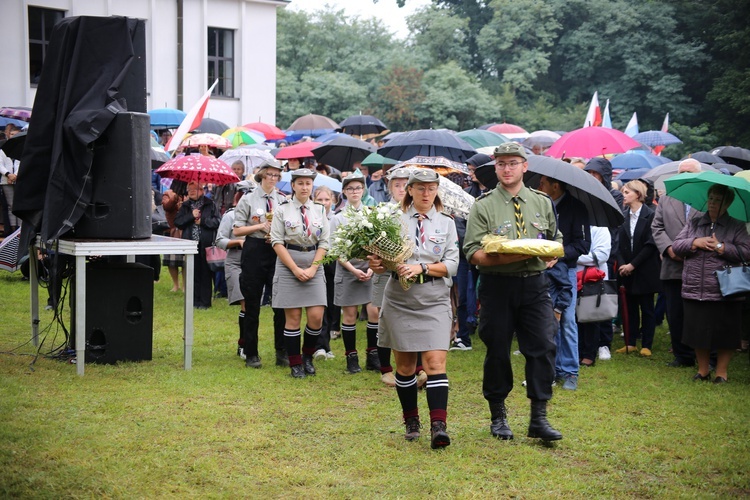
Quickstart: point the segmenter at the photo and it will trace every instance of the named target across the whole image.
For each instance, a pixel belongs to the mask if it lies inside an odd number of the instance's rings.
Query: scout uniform
[[[526,359],[527,396],[532,400],[532,426],[535,422],[535,408],[544,407],[544,422],[551,433],[547,435],[537,435],[530,425],[529,436],[551,440],[560,439],[561,435],[546,423],[546,401],[551,400],[556,348],[554,338],[558,328],[548,290],[548,281],[545,273],[546,263],[537,257],[498,266],[478,266],[480,273],[478,296],[481,306],[478,334],[488,348],[484,364],[483,394],[490,406],[493,423],[491,430],[494,436],[504,439],[513,439],[507,423],[504,402],[513,387],[513,379],[510,354],[513,335],[517,334],[519,349]],[[562,243],[562,237],[557,230],[556,219],[552,202],[546,194],[523,186],[514,198],[499,183],[497,188],[479,198],[470,210],[463,249],[469,263],[477,250],[481,249],[481,239],[488,234],[506,236],[510,239],[518,239],[518,230],[523,238],[551,239]],[[496,148],[494,156],[527,159],[522,146],[515,143],[505,143]],[[520,213],[518,219],[516,205]]]
[[[243,347],[247,366],[260,368],[260,361],[258,353],[258,333],[261,302],[265,287],[272,288],[276,263],[276,255],[270,244],[265,231],[260,230],[246,235],[242,249],[240,283],[241,292],[245,299],[244,336]],[[271,193],[265,193],[260,185],[266,170],[262,167],[255,177],[258,187],[241,198],[234,211],[235,215],[234,227],[252,226],[265,222],[270,214],[286,199],[274,189]],[[276,364],[281,367],[287,364],[284,346],[283,332],[285,320],[283,310],[275,308],[273,312],[274,320],[274,342],[276,353]]]

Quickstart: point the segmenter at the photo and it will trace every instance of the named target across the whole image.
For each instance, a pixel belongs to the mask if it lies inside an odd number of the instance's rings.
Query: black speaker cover
[[[150,267],[136,263],[112,264],[89,264],[86,279],[86,347],[85,362],[111,364],[121,361],[139,361],[152,359],[153,322],[153,271]]]
[[[149,238],[151,234],[151,220],[153,193],[151,187],[149,116],[144,113],[119,112],[102,136],[94,144],[94,156],[90,180],[93,184],[92,200],[86,207],[83,215],[75,226],[74,235],[78,238],[105,239],[130,239]]]

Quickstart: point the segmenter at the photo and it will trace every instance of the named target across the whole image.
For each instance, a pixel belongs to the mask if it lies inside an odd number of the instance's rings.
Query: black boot
[[[357,352],[351,352],[346,355],[347,369],[348,373],[353,374],[359,373],[362,371],[359,363],[358,356]]]
[[[528,431],[528,437],[533,438],[539,438],[545,441],[553,441],[562,439],[562,434],[558,431],[551,427],[547,419],[547,413],[546,411],[547,401],[533,400],[531,402],[531,418]]]
[[[450,438],[447,432],[446,427],[446,423],[443,421],[434,421],[431,425],[431,449],[438,449],[443,448],[450,445]]]
[[[380,371],[381,366],[380,363],[377,350],[373,349],[366,352],[366,369],[373,371]]]
[[[303,354],[302,359],[303,357],[303,364],[304,370],[306,374],[312,376],[316,374],[316,371],[313,364],[313,359],[312,355]]]
[[[513,440],[513,434],[509,426],[507,419],[507,409],[504,401],[497,403],[490,403],[491,419],[491,423],[490,428],[492,436],[496,437],[502,440]]]
[[[295,366],[291,366],[291,376],[295,378],[305,378],[306,376],[305,371],[302,365],[293,365]]]
[[[288,367],[289,366],[289,360],[285,350],[283,349],[276,349],[276,366]]]
[[[418,440],[420,436],[420,430],[421,426],[420,421],[418,416],[416,417],[409,417],[405,419],[405,426],[406,430],[405,435],[405,440],[410,441]]]

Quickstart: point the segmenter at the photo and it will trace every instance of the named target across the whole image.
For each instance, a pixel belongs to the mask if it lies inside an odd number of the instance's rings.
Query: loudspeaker
[[[88,265],[86,279],[86,341],[85,362],[111,364],[121,361],[139,361],[152,359],[153,324],[153,270],[149,267],[138,263],[98,264]]]
[[[119,88],[119,96],[125,99],[125,104],[128,111],[134,112],[147,113],[147,89],[146,66],[146,38],[145,21],[138,19],[128,18],[132,39],[134,56],[129,66],[126,74]]]
[[[117,114],[107,129],[94,144],[94,157],[91,172],[93,193],[91,203],[87,206],[83,215],[74,228],[74,235],[78,238],[105,239],[130,239],[149,238],[151,234],[151,220],[153,193],[151,187],[149,116],[144,113],[122,112]]]

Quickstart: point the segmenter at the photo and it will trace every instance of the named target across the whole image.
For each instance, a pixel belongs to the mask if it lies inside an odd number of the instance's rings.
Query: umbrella
[[[206,146],[223,149],[229,149],[233,146],[227,139],[217,134],[211,133],[198,133],[200,134],[195,134],[188,137],[181,143],[180,147],[184,148],[186,147],[197,148],[200,146]]]
[[[152,169],[156,168],[170,160],[170,155],[166,153],[163,147],[151,136],[151,141],[150,156]]]
[[[399,160],[406,160],[418,156],[441,156],[453,161],[464,162],[477,152],[469,143],[458,137],[455,132],[445,129],[428,129],[407,132],[389,141],[377,151],[380,155]]]
[[[20,240],[21,227],[19,228],[1,242],[0,243],[0,269],[2,269],[13,273],[21,267],[22,261],[18,261],[18,251]],[[23,260],[27,259],[28,255],[22,259]]]
[[[316,188],[322,186],[329,187],[333,192],[341,193],[342,189],[342,182],[334,178],[324,175],[317,175],[313,181],[313,187]],[[276,188],[288,194],[291,194],[291,172],[282,172],[280,181],[276,184]]]
[[[220,135],[227,139],[235,148],[244,145],[250,145],[263,143],[267,139],[262,134],[256,131],[242,127],[235,127],[227,130]]]
[[[4,107],[0,108],[0,116],[8,118],[16,119],[28,122],[31,116],[32,108],[19,106],[12,107]]]
[[[387,132],[388,128],[381,120],[371,115],[354,115],[347,118],[338,125],[344,133],[352,135],[363,136],[367,135],[372,136],[378,135]]]
[[[539,155],[533,155],[528,158],[528,169],[523,179],[527,186],[537,188],[542,175],[551,178],[564,182],[566,186],[566,191],[585,205],[588,211],[591,225],[612,228],[618,227],[623,223],[624,219],[621,209],[608,190],[598,180],[588,173],[564,161]]]
[[[277,152],[275,156],[277,160],[286,159],[307,158],[311,158],[315,156],[312,151],[315,148],[321,145],[322,143],[314,141],[307,141],[282,148]]]
[[[235,161],[243,161],[246,173],[252,172],[257,167],[264,163],[281,169],[281,163],[277,161],[271,153],[262,149],[247,147],[242,147],[228,150],[218,158],[231,166]]]
[[[222,122],[218,120],[210,118],[203,118],[200,124],[193,132],[200,133],[207,133],[220,135],[231,127]]]
[[[721,146],[710,151],[711,154],[721,157],[724,161],[741,167],[744,169],[750,169],[750,150],[734,146]]]
[[[0,117],[0,127],[4,127],[8,124],[12,124],[22,129],[28,127],[29,123],[25,121],[17,119],[4,117]]]
[[[382,168],[386,166],[386,165],[390,166],[394,165],[398,162],[390,158],[385,157],[377,153],[372,153],[363,160],[361,162],[362,165],[367,167]]]
[[[480,129],[469,129],[456,134],[476,149],[483,147],[493,147],[509,141],[509,139],[498,133]]]
[[[618,170],[646,169],[650,169],[669,162],[669,159],[651,154],[639,154],[627,153],[625,154],[619,155],[611,160],[612,168]]]
[[[734,175],[740,172],[745,171],[742,168],[732,164],[722,163],[716,163],[712,165],[712,166],[721,172],[726,174],[725,169],[729,174]]]
[[[651,168],[638,168],[636,169],[625,170],[613,178],[616,180],[620,180],[624,183],[633,180],[644,178],[645,175],[651,171]]]
[[[309,131],[319,129],[332,130],[340,127],[336,122],[329,118],[321,115],[309,114],[297,118],[287,129],[287,131],[294,131],[298,132],[303,131]],[[308,136],[312,134],[304,134]]]
[[[718,156],[708,152],[704,151],[698,151],[687,156],[682,159],[692,158],[702,163],[708,164],[721,163],[725,163],[725,160]]]
[[[276,140],[285,139],[286,135],[284,131],[273,125],[265,123],[258,121],[260,122],[254,122],[243,125],[244,128],[248,128],[257,131],[261,133],[265,136],[267,140]]]
[[[433,157],[418,156],[396,164],[396,168],[403,166],[410,167],[421,167],[432,168],[442,175],[446,175],[450,173],[457,172],[468,175],[469,171],[467,165],[464,163],[456,162],[443,157]]]
[[[621,153],[640,146],[639,143],[619,130],[600,127],[586,127],[566,133],[547,150],[546,156],[561,158],[568,156],[579,156],[587,158],[591,158],[608,154]]]
[[[506,137],[509,139],[524,139],[530,135],[526,130],[521,127],[517,125],[506,123],[500,124],[495,124],[488,127],[487,130],[504,135]]]
[[[661,146],[682,143],[682,141],[671,133],[662,131],[650,130],[651,131],[646,131],[636,134],[631,138],[642,144],[650,147]]]
[[[336,131],[328,133],[327,133],[323,135],[316,137],[316,142],[326,143],[336,138],[342,136],[344,136],[351,137],[346,134],[339,132],[334,132]]]
[[[690,205],[697,210],[705,212],[707,208],[708,191],[711,186],[717,184],[727,186],[734,191],[735,197],[727,211],[729,215],[736,219],[746,222],[750,222],[750,182],[744,178],[735,176],[728,176],[713,172],[700,172],[698,173],[684,173],[676,175],[664,181],[667,195]]]
[[[396,138],[404,134],[406,132],[391,132],[386,135],[379,140],[385,143],[386,143],[391,140]]]
[[[678,174],[679,165],[682,161],[673,161],[659,166],[652,169],[643,175],[643,178],[653,183],[656,190],[663,192],[665,188],[664,183],[665,180]],[[712,171],[718,173],[719,170],[707,164],[701,163],[701,171]]]
[[[155,171],[158,174],[162,177],[170,178],[186,182],[197,182],[201,184],[205,184],[210,183],[216,185],[222,185],[239,182],[240,180],[227,163],[214,157],[197,154],[191,154],[175,158],[165,163]]]
[[[554,131],[546,130],[539,130],[533,132],[521,142],[526,147],[532,148],[535,146],[539,146],[543,148],[548,148],[562,136]]]
[[[332,140],[313,149],[312,152],[317,161],[333,166],[342,171],[351,171],[354,163],[360,162],[375,151],[375,147],[368,143],[359,139],[344,134]]]
[[[475,201],[474,197],[468,193],[459,185],[442,175],[439,176],[438,195],[444,207],[444,212],[450,215],[454,215],[463,218],[468,218],[471,207]],[[424,168],[417,166],[405,166],[404,168],[410,171],[410,172],[419,168]]]
[[[21,131],[11,138],[5,141],[0,148],[5,153],[8,158],[15,160],[20,160],[22,156],[24,149],[27,133],[27,131]]]
[[[177,128],[186,117],[186,113],[182,110],[171,108],[159,108],[148,111],[149,117],[150,115],[151,128],[157,129],[162,128]]]

